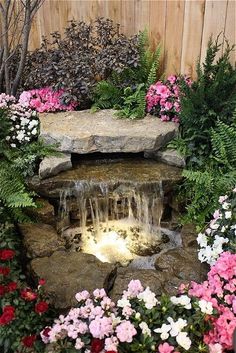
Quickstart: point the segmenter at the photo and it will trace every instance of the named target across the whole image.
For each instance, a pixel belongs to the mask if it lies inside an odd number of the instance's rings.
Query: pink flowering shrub
[[[215,317],[211,317],[211,320],[213,327],[204,337],[204,342],[209,345],[211,353],[221,353],[233,349],[232,342],[233,333],[236,328],[236,255],[229,252],[223,252],[218,259],[209,272],[207,280],[201,284],[199,284],[192,282],[188,292],[189,296],[193,296],[212,304],[213,308],[218,311],[218,315]]]
[[[162,121],[171,121],[179,123],[179,114],[181,109],[180,104],[180,86],[179,88],[180,81],[180,77],[171,74],[165,82],[160,81],[150,86],[146,96],[147,107],[147,111],[153,115],[160,117]],[[191,82],[189,78],[185,78],[185,81],[191,86]]]
[[[49,350],[56,351],[60,347],[64,347],[65,351],[75,351],[86,353],[128,353],[132,352],[149,353],[153,351],[159,353],[175,353],[188,352],[195,353],[201,351],[207,353],[201,335],[210,329],[209,321],[205,320],[209,312],[214,316],[212,304],[207,302],[207,309],[201,305],[200,301],[185,295],[174,297],[162,296],[159,301],[149,287],[144,289],[139,280],[132,280],[116,304],[108,297],[103,289],[94,291],[91,296],[86,290],[76,294],[76,298],[79,306],[71,309],[67,315],[60,315],[52,327],[47,327],[40,333],[44,344],[52,344]]]
[[[78,104],[79,103],[71,101],[67,104],[63,103],[63,98],[65,94],[65,91],[61,89],[56,91],[49,87],[39,89],[34,89],[29,91],[25,91],[20,95],[19,102],[24,106],[29,107],[36,110],[36,111],[41,113],[45,112],[66,111],[71,111],[75,109]]]
[[[12,148],[20,147],[21,145],[29,143],[36,139],[38,135],[39,131],[39,120],[36,111],[27,106],[23,105],[19,102],[18,103],[14,96],[9,96],[3,93],[0,96],[0,110],[2,109],[6,112],[9,119],[10,125],[11,125],[7,136],[6,135],[6,140]]]

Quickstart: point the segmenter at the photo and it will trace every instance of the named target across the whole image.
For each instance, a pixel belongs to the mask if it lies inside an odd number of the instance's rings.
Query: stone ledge
[[[41,137],[46,144],[50,144],[59,143],[58,151],[69,153],[83,154],[96,152],[107,153],[114,153],[118,152],[135,153],[147,151],[157,151],[175,137],[178,130],[178,125],[171,122],[166,123],[155,117],[149,115],[141,120],[127,120],[114,118],[114,110],[102,110],[93,114],[88,110],[83,111],[54,113],[40,114],[41,131]]]

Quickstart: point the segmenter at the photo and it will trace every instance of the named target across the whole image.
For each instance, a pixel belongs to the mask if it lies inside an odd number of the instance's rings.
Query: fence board
[[[205,0],[195,1],[186,1],[185,8],[184,20],[183,39],[182,47],[181,64],[181,72],[185,74],[189,75],[193,77],[195,74],[195,69],[198,58],[200,59],[201,52],[202,32],[204,20],[205,4]]]
[[[160,41],[163,49],[164,65],[167,74],[178,72],[186,73],[192,75],[195,70],[195,64],[199,56],[203,59],[205,55],[209,37],[212,33],[215,37],[221,30],[233,45],[235,41],[235,0],[45,0],[44,4],[37,14],[33,24],[30,39],[30,50],[39,46],[43,35],[47,35],[56,30],[62,32],[70,19],[91,21],[99,16],[111,18],[116,22],[121,24],[121,30],[126,34],[131,35],[147,27],[150,37],[150,39],[153,49]],[[235,60],[235,52],[232,56],[232,60]]]

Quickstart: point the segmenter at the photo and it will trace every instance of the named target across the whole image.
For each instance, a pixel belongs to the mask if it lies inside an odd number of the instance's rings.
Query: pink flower
[[[174,105],[170,102],[168,100],[165,104],[165,109],[170,110],[173,106]]]
[[[171,75],[166,79],[172,84],[174,84],[175,83],[177,78],[176,77],[175,75]]]
[[[218,344],[209,344],[209,353],[223,353],[223,350],[221,345],[217,343]]]
[[[112,319],[107,317],[101,317],[103,318],[97,317],[93,320],[92,320],[89,326],[89,329],[91,333],[94,338],[103,339],[106,337],[107,337],[113,333]]]
[[[174,351],[174,347],[165,342],[164,344],[160,344],[158,347],[158,352],[161,353],[172,353]]]
[[[129,297],[135,297],[144,290],[144,289],[140,281],[138,280],[131,280],[129,284],[128,285],[128,292],[127,290]]]
[[[137,333],[137,332],[134,326],[130,322],[125,320],[116,327],[116,331],[117,337],[120,341],[121,342],[126,342],[131,343],[133,339],[133,335],[134,337]]]

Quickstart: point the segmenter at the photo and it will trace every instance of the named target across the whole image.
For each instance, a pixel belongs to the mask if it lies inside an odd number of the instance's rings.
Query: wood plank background
[[[46,0],[35,17],[30,38],[30,49],[39,48],[43,35],[49,36],[50,33],[57,30],[62,33],[69,20],[73,19],[78,20],[91,21],[100,16],[110,18],[116,22],[121,24],[121,28],[124,33],[130,35],[147,28],[149,32],[151,43],[153,47],[159,43],[162,45],[164,68],[167,74],[172,73],[184,73],[194,76],[196,62],[200,57],[201,61],[205,56],[207,45],[210,35],[214,38],[222,31],[222,41],[224,34],[231,44],[236,43],[236,30],[235,26],[236,8],[236,0]],[[236,57],[234,52],[231,57],[232,62],[235,62]]]

